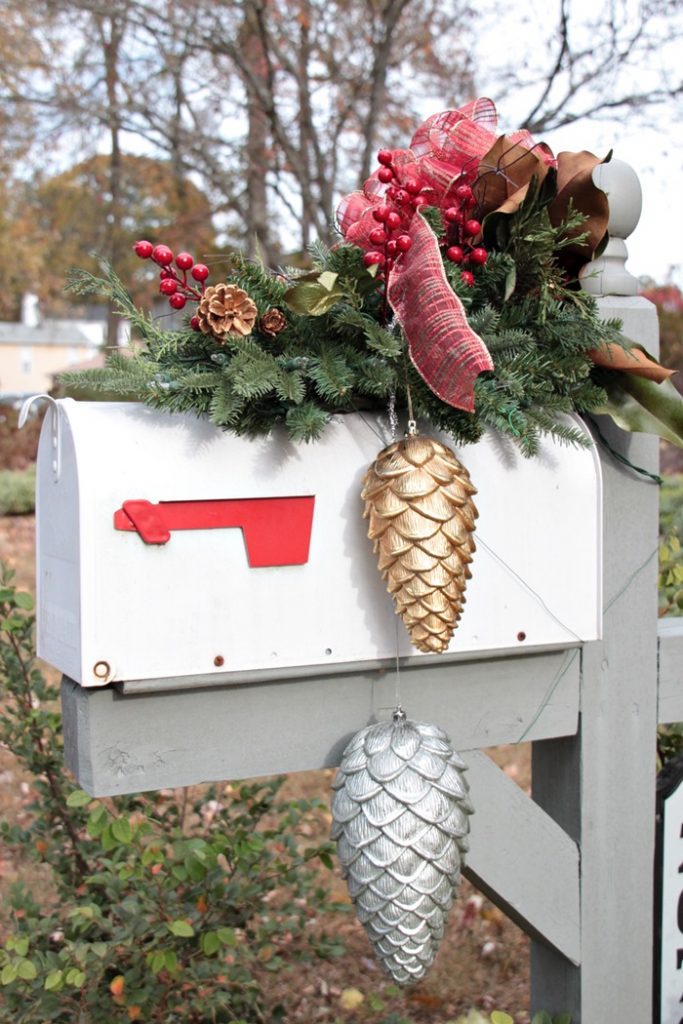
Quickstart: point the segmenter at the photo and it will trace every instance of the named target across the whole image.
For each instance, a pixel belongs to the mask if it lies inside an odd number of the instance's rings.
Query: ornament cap
[[[394,723],[402,723],[407,720],[407,716],[401,705],[399,703],[393,712],[392,717]]]

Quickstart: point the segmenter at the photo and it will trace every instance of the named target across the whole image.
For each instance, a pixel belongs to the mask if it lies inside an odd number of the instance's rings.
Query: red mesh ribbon
[[[388,299],[405,333],[412,362],[431,390],[442,400],[453,406],[470,412],[474,411],[474,385],[477,377],[483,370],[493,370],[494,364],[484,342],[469,326],[463,306],[446,279],[437,238],[419,213],[413,218],[410,231],[413,243],[410,249],[394,267],[389,276]]]
[[[387,297],[407,337],[412,362],[432,391],[450,405],[470,411],[474,410],[473,386],[479,373],[494,366],[483,340],[470,328],[462,305],[445,278],[438,242],[422,217],[404,205],[400,230],[411,235],[412,248],[399,258],[389,273]],[[496,134],[497,118],[494,104],[484,97],[459,108],[433,115],[418,128],[407,150],[394,150],[391,157],[398,187],[415,181],[429,204],[443,209],[455,203],[453,187],[463,181],[472,181],[483,174],[499,180],[494,207],[508,194],[514,194],[520,186],[511,168],[533,152],[539,158],[530,160],[532,174],[536,164],[553,165],[555,159],[546,147],[537,147],[528,132],[522,131],[501,138]],[[374,248],[368,235],[378,225],[372,214],[377,203],[384,202],[387,185],[380,181],[376,171],[364,184],[363,190],[349,194],[341,202],[337,212],[339,228],[347,241],[367,251]],[[478,198],[482,210],[486,212],[483,196]]]

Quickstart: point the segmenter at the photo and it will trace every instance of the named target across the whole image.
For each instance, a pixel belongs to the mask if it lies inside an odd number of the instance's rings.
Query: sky
[[[683,129],[680,106],[677,120],[671,108],[652,107],[645,116],[623,115],[603,120],[587,120],[542,135],[556,154],[562,150],[589,150],[597,156],[604,156],[612,149],[614,157],[630,163],[639,177],[643,194],[643,208],[639,225],[626,243],[629,253],[627,269],[637,277],[648,276],[662,284],[670,279],[683,288]],[[477,83],[482,95],[492,95],[498,73],[512,58],[524,74],[547,64],[554,56],[547,43],[549,28],[557,14],[560,0],[525,0],[524,6],[499,7],[493,14],[482,13],[478,21],[476,63],[480,70]],[[638,0],[613,0],[611,5],[599,0],[569,0],[568,7],[572,23],[577,25],[575,41],[588,47],[600,45],[600,36],[591,36],[590,19],[607,6],[613,6],[627,29],[634,24],[639,5]],[[625,79],[629,87],[646,93],[665,70],[672,80],[680,81],[681,49],[680,45],[656,47]],[[497,101],[502,128],[513,130],[530,108],[530,95],[509,93]],[[668,14],[657,27],[663,38],[670,38],[671,24]],[[669,7],[672,19],[674,5],[670,0]]]

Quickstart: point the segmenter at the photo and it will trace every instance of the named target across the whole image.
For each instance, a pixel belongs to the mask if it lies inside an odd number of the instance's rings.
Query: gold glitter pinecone
[[[257,306],[245,291],[233,284],[220,283],[206,288],[198,305],[197,314],[201,331],[206,334],[212,334],[220,340],[228,336],[245,337],[253,331],[257,316]]]
[[[415,647],[424,652],[441,653],[447,648],[462,612],[466,582],[472,576],[469,567],[475,547],[473,536],[477,511],[471,497],[476,493],[467,471],[449,448],[433,438],[412,434],[384,449],[364,477],[362,495],[365,504],[364,517],[369,519],[368,535],[378,556],[378,566]]]

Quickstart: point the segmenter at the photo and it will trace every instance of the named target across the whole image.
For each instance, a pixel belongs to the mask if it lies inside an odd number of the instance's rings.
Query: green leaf
[[[164,954],[164,965],[166,970],[172,973],[177,970],[178,963],[177,954],[172,950],[167,950]]]
[[[17,592],[15,595],[15,602],[16,606],[24,610],[29,611],[33,610],[34,606],[34,601],[32,595],[26,592]]]
[[[544,1010],[536,1013],[532,1019],[532,1024],[553,1024],[552,1018],[548,1012]]]
[[[4,986],[8,985],[15,981],[18,974],[17,967],[12,962],[5,965],[0,973],[0,983]]]
[[[106,811],[102,805],[97,805],[93,811],[89,816],[86,825],[86,830],[91,837],[95,838],[99,837],[107,826]]]
[[[133,835],[131,825],[127,818],[123,817],[114,820],[111,824],[111,831],[114,838],[124,845],[131,844]]]
[[[572,1018],[570,1013],[561,1013],[563,1014],[556,1015],[553,1019],[553,1024],[572,1024]]]
[[[23,936],[14,940],[14,949],[18,956],[23,957],[27,955],[29,947],[29,940],[27,936]]]
[[[217,930],[216,934],[221,944],[229,947],[233,947],[237,945],[237,938],[234,929],[224,927]]]
[[[105,852],[109,852],[115,849],[117,845],[117,842],[113,835],[111,823],[108,823],[102,833],[100,839],[102,847]]]
[[[93,797],[81,789],[76,789],[69,794],[66,801],[67,806],[71,808],[75,808],[84,806],[92,801]]]
[[[517,277],[517,271],[516,266],[514,263],[506,274],[503,302],[507,302],[512,295],[515,289]]]
[[[27,981],[34,980],[38,974],[36,966],[30,960],[23,960],[17,967],[17,973],[20,978]]]
[[[491,1024],[514,1024],[514,1021],[512,1017],[506,1013],[501,1011],[493,1011],[491,1015]]]
[[[321,852],[319,855],[319,859],[322,864],[329,870],[333,870],[334,864],[332,857],[329,853],[325,852]]]
[[[153,974],[157,974],[165,968],[165,953],[160,951],[152,954],[148,957],[148,963]]]
[[[192,925],[188,922],[182,919],[178,919],[167,925],[172,934],[179,937],[191,937],[195,934]]]
[[[284,299],[291,310],[305,316],[318,316],[328,312],[334,305],[345,297],[343,290],[335,287],[338,275],[330,271],[319,273],[308,274],[298,279],[297,283],[285,293]]]
[[[81,988],[85,981],[85,976],[84,972],[77,968],[72,968],[67,971],[64,979],[66,984],[77,988]]]
[[[55,990],[61,987],[63,982],[63,974],[62,970],[52,970],[47,976],[44,983],[44,989],[47,991]]]
[[[608,395],[608,401],[594,412],[608,414],[623,430],[655,434],[679,447],[683,447],[683,399],[670,380],[658,383],[620,371],[612,371],[604,376],[604,385]]]
[[[220,939],[215,931],[211,931],[203,934],[201,940],[202,951],[208,956],[210,956],[217,952],[221,945]]]

